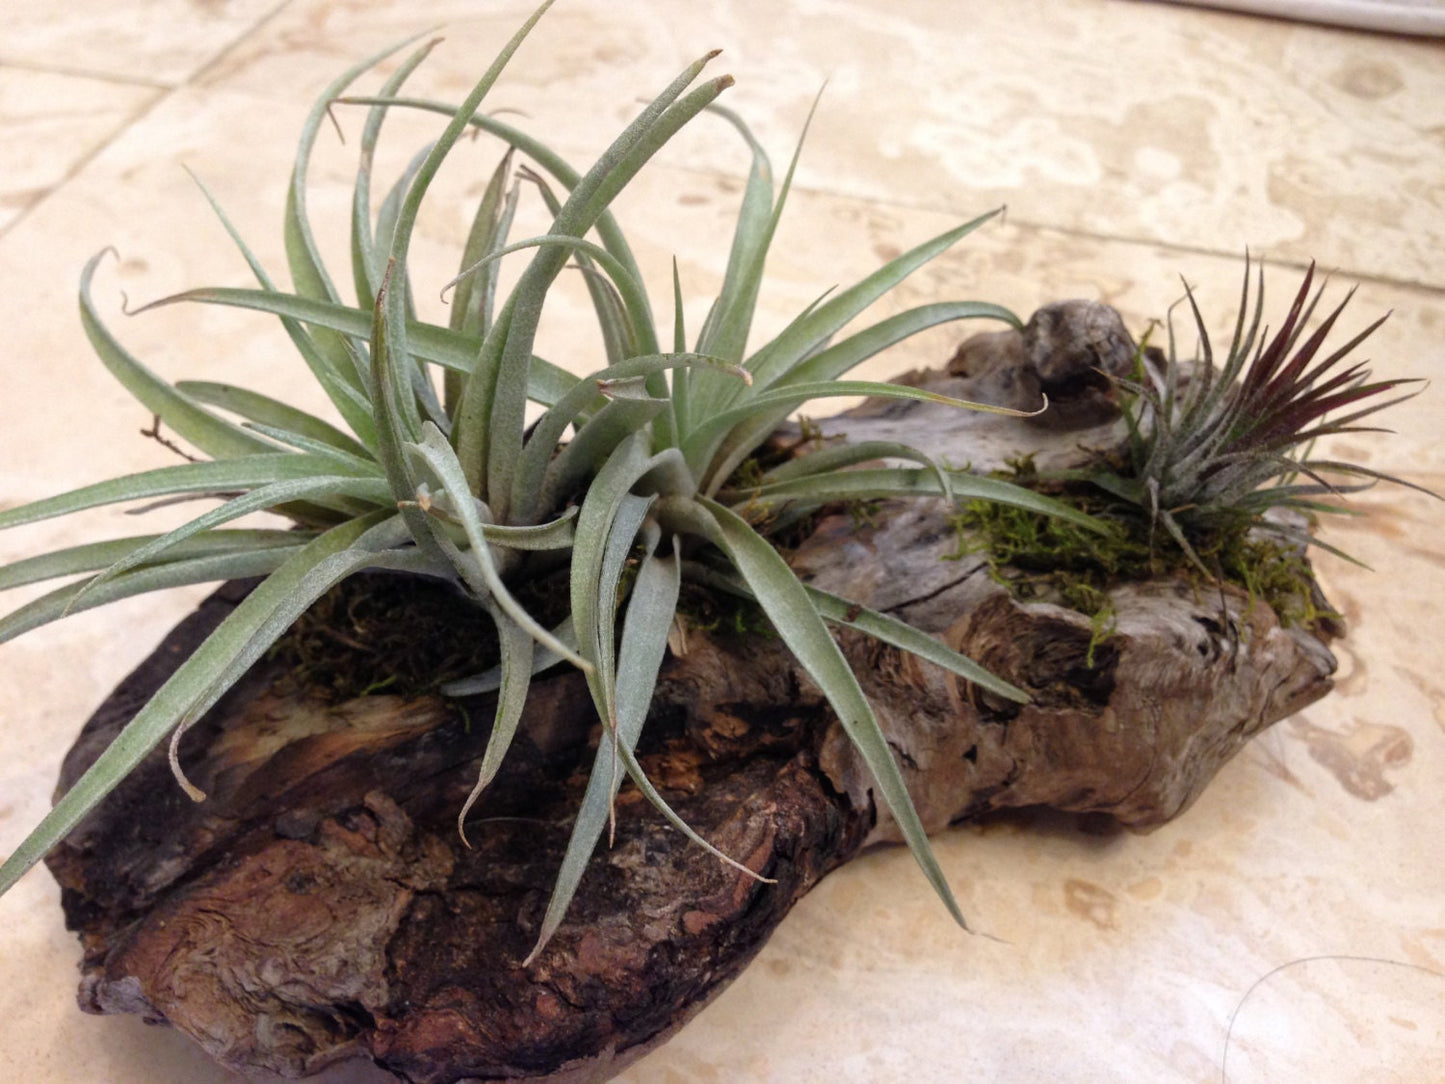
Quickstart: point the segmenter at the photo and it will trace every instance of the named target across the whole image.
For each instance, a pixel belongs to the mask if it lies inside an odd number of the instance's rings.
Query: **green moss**
[[[855,530],[860,531],[878,526],[879,515],[886,502],[880,499],[872,500],[855,500],[844,501],[843,506],[849,515]]]
[[[682,586],[677,612],[687,625],[714,636],[723,641],[744,642],[760,637],[777,638],[776,630],[756,602],[718,590],[709,590],[685,581]]]
[[[1052,517],[990,501],[965,502],[951,522],[959,533],[959,546],[952,559],[976,552],[985,555],[991,574],[1021,600],[1054,601],[1089,616],[1094,629],[1090,652],[1115,632],[1115,617],[1108,589],[1119,584],[1162,576],[1180,576],[1206,587],[1205,577],[1172,538],[1162,532],[1152,534],[1141,509],[1087,486],[1050,487],[1050,495],[1073,505],[1108,525],[1104,533],[1091,532]],[[1213,528],[1189,539],[1202,561],[1224,581],[1245,590],[1250,598],[1268,603],[1285,625],[1308,626],[1338,616],[1320,608],[1311,565],[1296,547],[1261,535],[1252,516],[1242,514],[1217,520]],[[1030,461],[1023,460],[1004,476],[1011,481],[1042,489]]]
[[[1312,628],[1323,622],[1332,622],[1342,619],[1338,612],[1319,606],[1323,596],[1317,590],[1312,568],[1297,549],[1277,542],[1247,537],[1229,556],[1224,566],[1225,579],[1245,587],[1252,599],[1262,599],[1273,608],[1285,626]]]
[[[766,470],[762,458],[756,454],[745,458],[729,480],[729,486],[742,490],[755,489],[763,484]]]

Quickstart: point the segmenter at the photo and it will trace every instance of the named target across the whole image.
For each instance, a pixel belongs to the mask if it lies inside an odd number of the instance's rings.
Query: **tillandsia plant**
[[[1218,574],[1201,556],[1201,550],[1237,539],[1261,524],[1270,510],[1291,510],[1306,515],[1348,512],[1332,499],[1382,481],[1422,488],[1358,464],[1312,456],[1312,446],[1318,438],[1377,429],[1356,424],[1409,396],[1381,397],[1416,380],[1372,380],[1366,361],[1344,362],[1385,320],[1382,316],[1332,352],[1324,353],[1325,342],[1351,298],[1347,296],[1304,337],[1325,289],[1312,290],[1315,268],[1309,267],[1281,325],[1272,336],[1262,326],[1264,287],[1262,266],[1251,306],[1250,263],[1247,257],[1239,307],[1227,355],[1219,366],[1192,289],[1185,292],[1198,336],[1199,361],[1187,370],[1179,358],[1172,320],[1168,328],[1168,353],[1157,364],[1140,350],[1134,379],[1119,381],[1128,394],[1129,460],[1125,470],[1094,469],[1078,475],[1140,511],[1152,546],[1160,529],[1206,575]],[[1315,545],[1349,559],[1302,525],[1275,516],[1269,528],[1278,537],[1301,547]]]
[[[694,84],[711,55],[690,66],[639,114],[589,170],[580,173],[531,136],[479,110],[485,96],[546,5],[523,26],[459,106],[401,97],[402,87],[432,46],[417,47],[371,98],[342,98],[353,81],[396,49],[355,66],[330,85],[305,122],[289,190],[284,236],[295,291],[278,289],[216,207],[260,284],[258,289],[200,289],[167,299],[237,306],[277,316],[341,419],[341,427],[251,390],[210,382],[167,383],[129,354],[98,317],[90,292],[99,256],[84,269],[80,293],[83,324],[101,360],[143,406],[208,458],[120,478],[0,513],[3,528],[123,501],[210,497],[222,502],[169,533],[79,545],[0,568],[0,588],[81,574],[0,621],[1,640],[68,614],[152,589],[242,577],[266,577],[167,681],[0,869],[0,889],[8,888],[168,735],[176,778],[199,800],[176,755],[182,735],[331,586],[362,569],[402,570],[452,583],[492,617],[499,642],[497,666],[443,690],[460,695],[496,690],[497,706],[474,792],[458,815],[458,829],[508,751],[535,673],[564,662],[583,669],[605,731],[533,956],[557,928],[607,822],[624,774],[693,841],[712,849],[673,814],[633,757],[686,576],[752,598],[828,697],[933,886],[963,922],[869,704],[827,628],[845,624],[930,660],[1004,697],[1024,699],[1020,691],[907,625],[801,583],[767,535],[788,516],[832,501],[899,496],[990,498],[1089,524],[1088,516],[1025,489],[951,470],[902,445],[875,442],[808,455],[753,476],[745,489],[729,479],[792,410],[822,396],[885,395],[977,406],[920,390],[839,378],[877,351],[931,325],[978,317],[1020,323],[1002,307],[968,300],[914,308],[832,341],[866,306],[991,217],[978,218],[907,251],[858,283],[813,304],[761,347],[747,348],[767,253],[794,171],[775,189],[768,160],[736,116],[719,111],[746,139],[753,157],[721,292],[689,349],[677,272],[672,277],[672,340],[664,346],[633,255],[608,206],[655,152],[731,84],[726,76]],[[470,128],[497,135],[509,148],[485,191],[466,242],[445,328],[416,318],[407,260],[417,213],[445,156]],[[319,254],[306,213],[307,167],[324,118],[338,100],[367,107],[354,190],[350,266],[357,302],[347,303]],[[547,292],[571,261],[583,270],[605,346],[605,362],[583,379],[532,354]],[[373,211],[370,181],[376,143],[388,115],[399,108],[440,113],[450,120]],[[518,601],[514,588],[536,570],[566,568],[570,615],[548,629]],[[546,235],[508,240],[523,182],[535,187],[553,217]],[[291,529],[237,529],[227,525],[261,510],[289,517]],[[525,252],[526,265],[512,290],[499,298],[498,261]],[[915,465],[863,470],[848,469],[883,457]],[[528,426],[529,400],[544,412]],[[536,167],[513,171],[516,154]]]

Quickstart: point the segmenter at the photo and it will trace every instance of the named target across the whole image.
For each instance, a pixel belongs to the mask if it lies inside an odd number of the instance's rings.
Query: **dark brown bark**
[[[431,1082],[522,1077],[601,1080],[670,1034],[741,970],[801,894],[866,844],[897,838],[891,818],[874,803],[870,779],[813,685],[775,639],[713,635],[694,626],[665,666],[639,755],[676,810],[726,852],[777,883],[761,884],[686,844],[631,787],[621,793],[615,844],[594,859],[566,923],[531,968],[520,966],[534,940],[598,736],[584,685],[572,672],[537,682],[512,757],[467,823],[475,851],[459,841],[454,818],[477,773],[491,701],[373,695],[336,703],[286,689],[275,663],[260,665],[185,737],[183,763],[210,798],[191,804],[157,753],[48,859],[85,950],[80,1005],[93,1012],[135,1012],[186,1030],[221,1062],[301,1076],[342,1058],[365,1054],[406,1080]],[[976,558],[942,560],[957,544],[937,504],[889,505],[862,528],[844,513],[821,519],[794,562],[816,584],[906,619],[1028,689],[1035,699],[1025,707],[994,698],[915,658],[847,633],[840,638],[879,713],[930,831],[987,811],[1037,805],[1109,815],[1144,828],[1178,814],[1251,735],[1326,693],[1335,662],[1324,644],[1235,591],[1160,580],[1115,589],[1116,632],[1090,654],[1089,619],[1058,605],[1015,602]],[[1117,367],[1129,341],[1094,305],[1037,317],[1024,336],[977,339],[937,381],[966,397],[1029,400],[1049,388],[1084,431],[921,408],[867,408],[829,426],[858,438],[897,435],[980,466],[1025,449],[1065,462],[1087,441],[1108,442],[1108,386],[1091,378],[1094,367]],[[154,688],[238,600],[244,587],[230,585],[205,602],[97,712],[64,765],[67,787]],[[416,583],[417,606],[442,588]]]
[[[766,887],[689,846],[630,788],[619,799],[617,840],[586,876],[568,921],[533,968],[520,967],[534,940],[584,783],[593,719],[585,685],[572,673],[537,684],[513,755],[468,826],[475,851],[459,842],[454,817],[472,784],[486,733],[467,733],[467,718],[488,718],[488,698],[455,706],[436,698],[367,697],[338,704],[277,693],[274,668],[257,671],[186,738],[186,770],[210,795],[197,805],[178,793],[163,757],[155,756],[49,859],[85,947],[81,1007],[97,1012],[135,1012],[186,1029],[222,1062],[298,1075],[363,1051],[410,1080],[437,1081],[553,1074],[575,1060],[579,1080],[606,1074],[679,1025],[751,958],[797,897],[859,846],[868,824],[826,781],[812,754],[827,718],[817,698],[788,704],[782,666],[760,681],[717,681],[742,662],[727,668],[672,666],[660,692],[643,762],[678,811],[728,853],[777,883]],[[211,599],[101,708],[65,765],[66,787],[161,678],[222,618],[241,592],[229,587]],[[695,659],[717,657],[694,636]],[[418,583],[418,605],[440,588]]]

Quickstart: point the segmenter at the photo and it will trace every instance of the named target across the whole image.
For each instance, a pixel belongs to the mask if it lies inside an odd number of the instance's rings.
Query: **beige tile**
[[[236,39],[246,33],[278,5],[273,0],[136,0],[122,5],[100,0],[73,0],[62,5],[38,3],[33,0],[0,0],[0,25],[5,29],[0,41],[0,62],[28,67],[119,78],[154,85],[174,85],[187,79]]]
[[[1321,579],[1350,619],[1339,693],[1253,742],[1184,818],[1149,836],[1093,837],[1046,816],[952,830],[937,847],[970,918],[1002,942],[959,935],[901,850],[873,853],[832,877],[802,903],[743,977],[673,1040],[623,1076],[634,1084],[695,1080],[1218,1079],[1226,1026],[1238,1007],[1229,1079],[1439,1078],[1445,982],[1399,963],[1445,972],[1438,780],[1445,774],[1445,684],[1438,678],[1445,504],[1383,486],[1356,499],[1370,517],[1330,525],[1328,538],[1379,571],[1322,558]],[[699,48],[724,43],[742,83],[734,94],[781,162],[821,75],[833,78],[773,260],[758,331],[764,335],[831,284],[848,282],[991,200],[1008,196],[1011,220],[981,231],[907,283],[891,309],[946,297],[984,297],[1026,314],[1046,301],[1081,295],[1110,301],[1140,330],[1180,296],[1179,274],[1194,282],[1211,327],[1226,333],[1239,282],[1236,252],[1248,241],[1292,260],[1320,241],[1326,258],[1369,274],[1344,322],[1352,329],[1395,309],[1366,351],[1381,374],[1432,376],[1436,385],[1397,411],[1394,436],[1350,436],[1337,451],[1445,489],[1438,388],[1445,373],[1445,292],[1409,286],[1440,227],[1436,54],[1406,43],[1131,3],[975,4],[972,29],[936,27],[942,5],[680,5],[561,3],[496,101],[528,108],[569,150],[592,151],[650,89]],[[235,379],[273,393],[316,398],[283,338],[257,316],[193,308],[120,316],[119,292],[138,302],[200,283],[245,284],[246,270],[180,166],[204,176],[263,259],[281,271],[279,224],[293,136],[311,94],[340,63],[439,17],[457,23],[418,84],[454,96],[521,3],[479,22],[467,6],[294,3],[204,81],[170,96],[0,237],[0,323],[8,335],[0,388],[0,503],[169,459],[135,432],[147,420],[91,357],[75,318],[74,287],[83,260],[108,243],[121,251],[97,276],[97,299],[126,344],[165,375]],[[8,939],[0,960],[0,1053],[27,1081],[224,1079],[175,1036],[77,1013],[72,998],[77,945],[62,927],[53,882],[36,873],[0,903]],[[0,648],[0,852],[8,851],[46,806],[64,744],[96,702],[189,605],[197,593],[84,614]],[[661,312],[677,254],[695,328],[725,267],[729,215],[746,162],[720,128],[725,151],[693,141],[644,174],[619,207]],[[417,297],[429,314],[496,151],[468,145],[417,237]],[[344,257],[347,171],[360,118],[343,116],[350,144],[323,135],[311,201],[323,243]],[[1341,126],[1291,152],[1317,203],[1276,196],[1258,156],[1299,117],[1330,114]],[[581,371],[599,363],[581,297],[569,292],[550,309],[543,352]],[[1355,61],[1394,68],[1403,84],[1358,114],[1328,76]],[[876,376],[944,358],[964,329],[944,329],[902,347],[864,372]],[[1167,165],[1197,145],[1168,134],[1177,117],[1194,117],[1215,160],[1203,183]],[[79,536],[53,523],[0,536],[0,560]],[[437,124],[399,120],[385,157],[394,165]],[[1281,313],[1295,272],[1271,269],[1269,311]],[[1184,104],[1133,116],[1163,79]],[[141,530],[131,518],[99,513],[82,526],[99,533]],[[1279,965],[1328,953],[1396,962],[1301,963],[1271,976]],[[1378,180],[1386,136],[1403,139],[1388,185]],[[902,25],[933,27],[932,48]]]
[[[828,84],[800,171],[801,184],[829,191],[964,213],[1006,201],[1018,220],[1056,228],[1239,254],[1247,247],[1281,258],[1439,286],[1444,284],[1435,255],[1445,235],[1445,42],[1399,40],[1212,12],[1116,0],[1060,0],[972,5],[963,19],[955,7],[924,0],[774,3],[734,0],[701,6],[657,0],[625,5],[579,0],[555,7],[494,94],[495,102],[525,109],[564,145],[594,149],[669,72],[710,47],[726,50],[714,66],[739,78],[729,98],[783,158],[820,87]],[[447,36],[417,84],[457,101],[513,25],[515,5],[483,18],[450,0],[422,0],[379,16],[369,6],[298,0],[207,77],[268,96],[316,86],[343,61],[437,23]],[[735,172],[746,165],[737,148],[700,135],[682,140],[681,154],[693,164]]]
[[[0,230],[64,179],[156,97],[157,91],[50,73],[0,67],[0,163]]]

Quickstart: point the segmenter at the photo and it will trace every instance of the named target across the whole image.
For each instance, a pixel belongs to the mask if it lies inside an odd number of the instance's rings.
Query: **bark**
[[[717,846],[776,883],[762,884],[690,847],[628,786],[619,798],[616,842],[594,859],[566,923],[534,965],[525,967],[599,734],[582,680],[571,672],[537,682],[512,756],[467,823],[474,850],[458,839],[455,815],[475,779],[492,701],[374,695],[338,702],[291,689],[275,663],[262,663],[185,737],[183,765],[210,797],[191,804],[156,753],[48,859],[84,948],[80,1004],[90,1012],[134,1012],[185,1030],[225,1065],[302,1076],[343,1058],[366,1055],[405,1080],[604,1079],[678,1028],[748,963],[798,897],[865,845],[897,839],[892,819],[873,800],[871,780],[815,687],[776,640],[706,631],[694,624],[665,665],[639,756],[672,805]],[[910,621],[1034,694],[1025,707],[993,697],[913,657],[845,632],[839,639],[865,684],[930,831],[988,811],[1038,805],[1108,815],[1144,829],[1178,814],[1251,735],[1327,693],[1334,664],[1325,637],[1282,627],[1271,609],[1238,593],[1163,579],[1114,589],[1117,630],[1091,653],[1090,620],[1059,605],[1015,602],[975,558],[943,560],[958,544],[938,503],[889,504],[864,527],[844,512],[822,518],[793,561],[813,583]],[[1037,315],[1025,333],[972,339],[943,373],[910,377],[962,396],[1033,406],[1044,390],[1073,426],[874,404],[826,426],[856,439],[896,437],[983,468],[1026,450],[1058,463],[1116,439],[1109,385],[1094,370],[1122,367],[1133,347],[1109,309],[1072,302]],[[66,762],[60,788],[68,787],[151,692],[244,595],[245,585],[227,585],[182,624],[94,715]],[[416,582],[417,608],[442,588]]]

